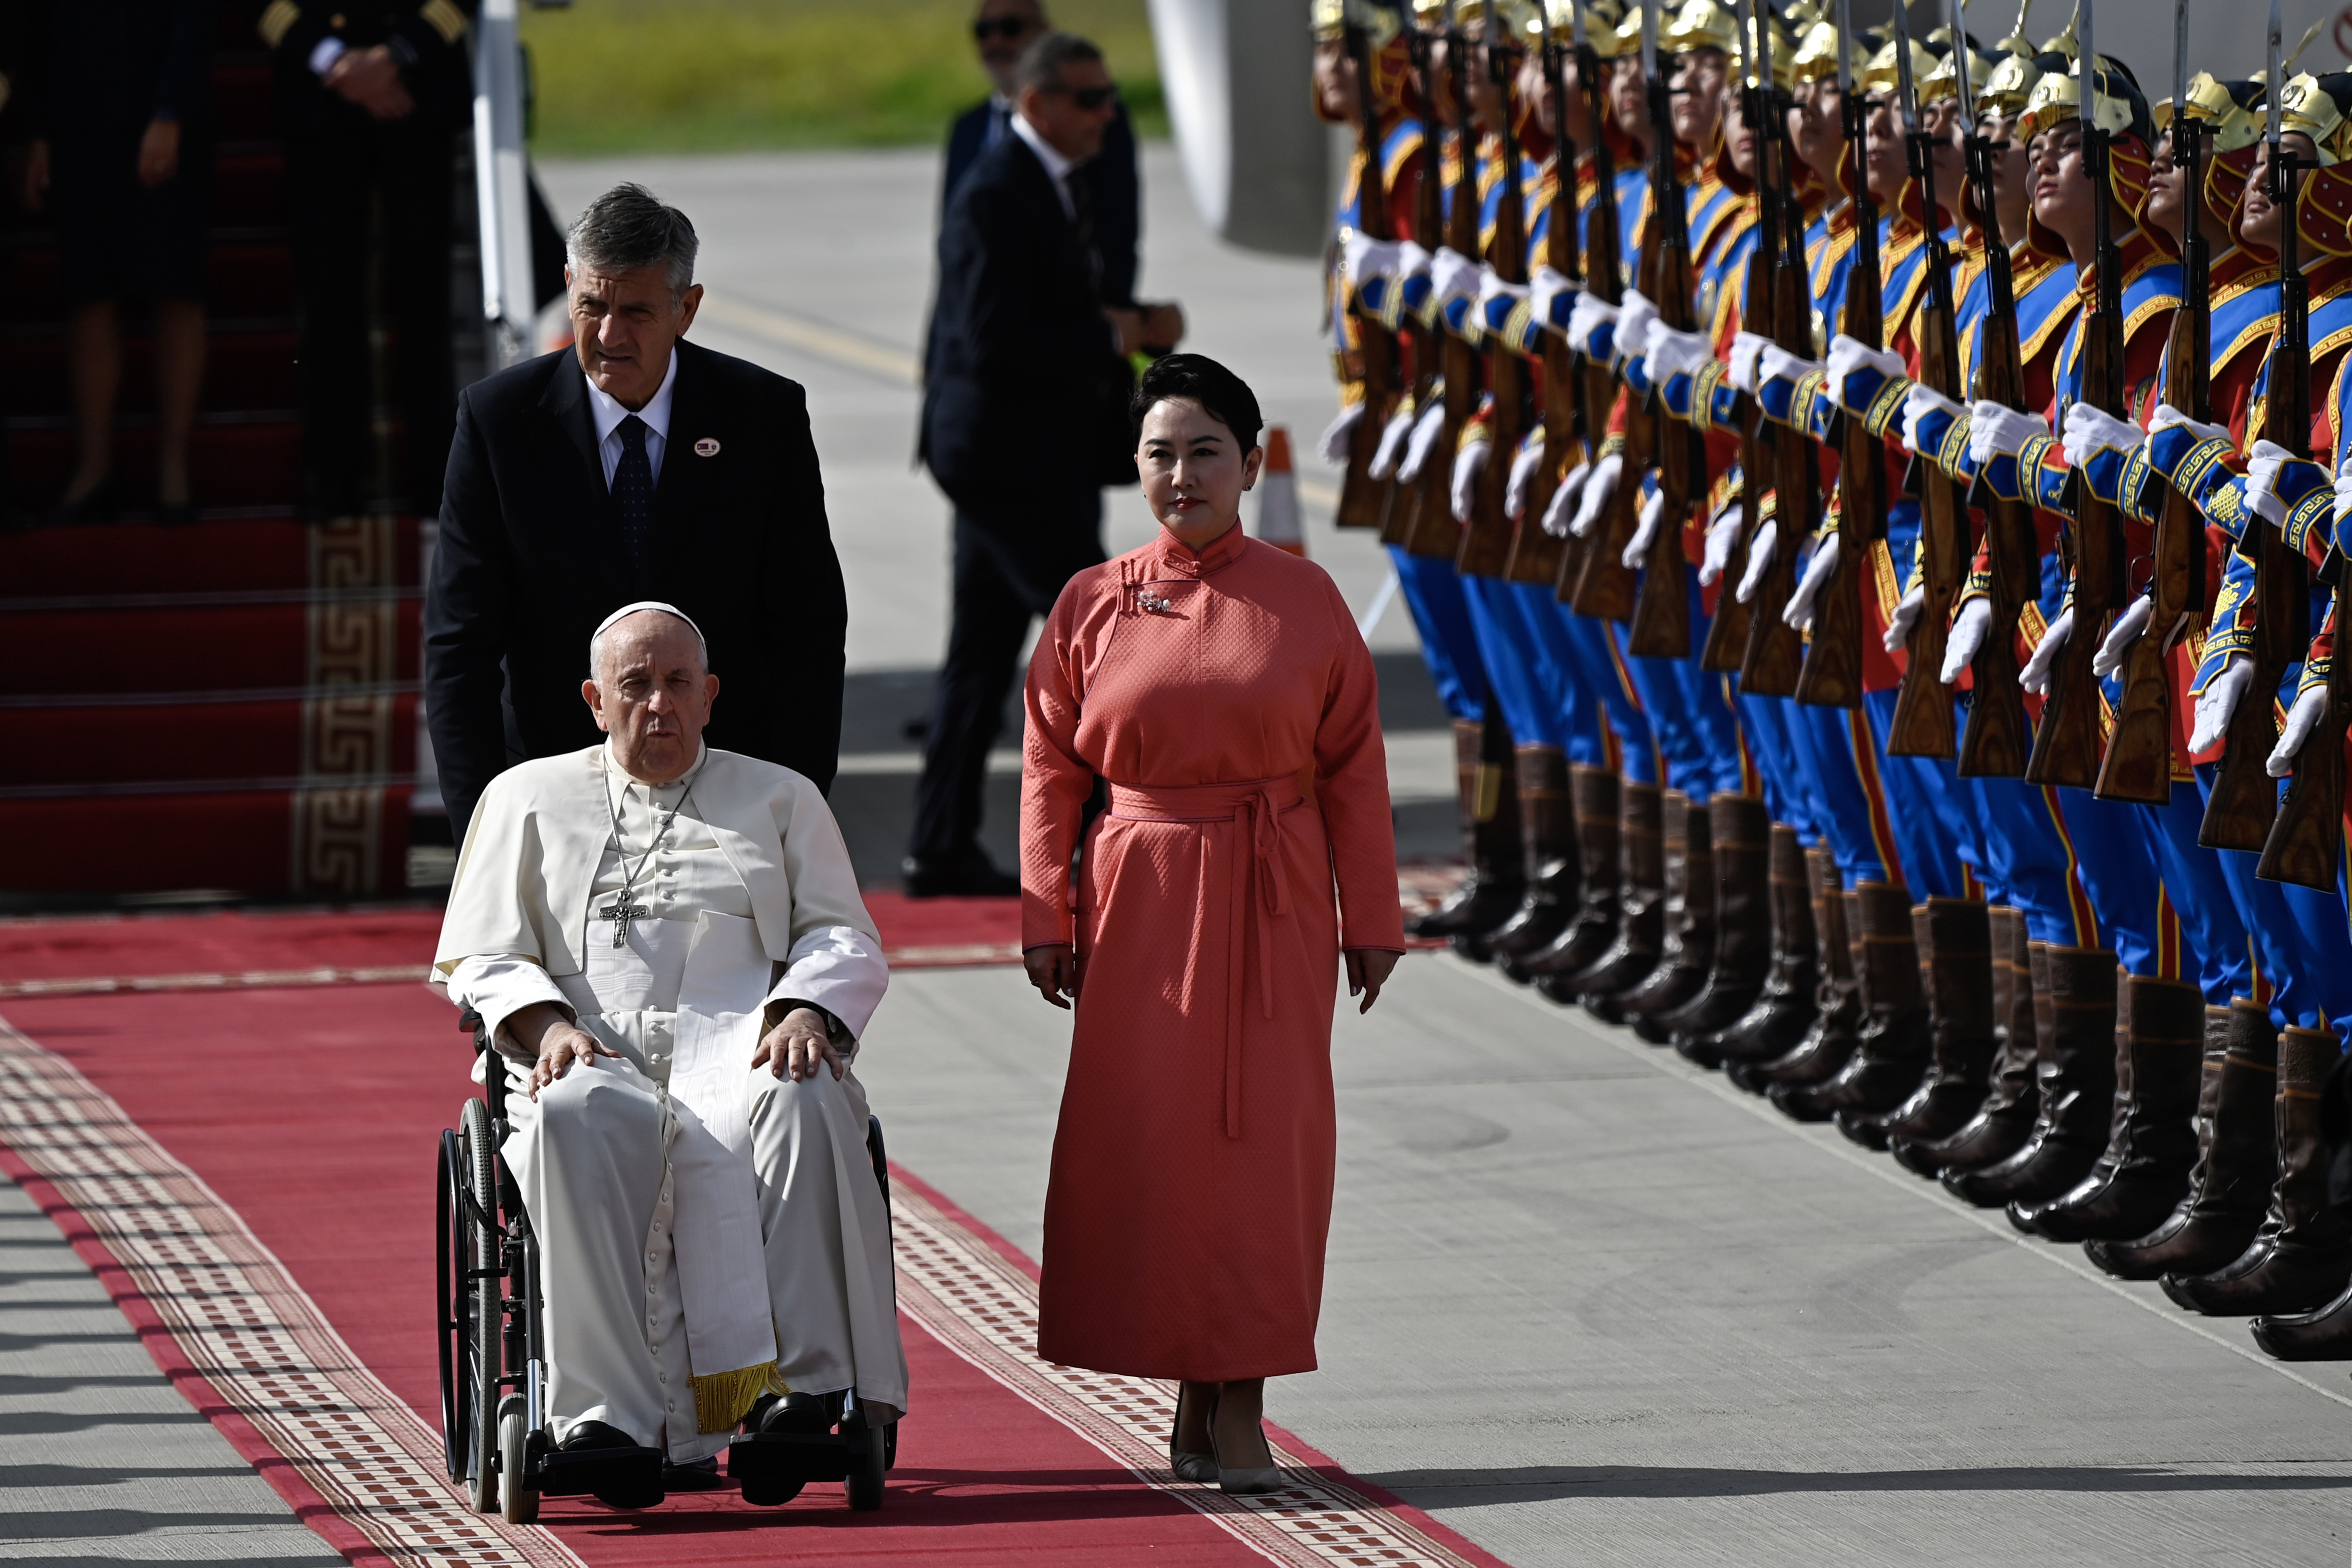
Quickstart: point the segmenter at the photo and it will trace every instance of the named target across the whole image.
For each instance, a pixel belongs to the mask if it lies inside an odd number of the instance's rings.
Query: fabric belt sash
[[[1280,815],[1306,804],[1296,775],[1239,783],[1158,787],[1109,784],[1109,815],[1118,819],[1175,823],[1250,822],[1247,831],[1232,834],[1224,1062],[1224,1130],[1229,1140],[1242,1137],[1242,1013],[1247,932],[1255,927],[1263,1016],[1274,1018],[1273,948],[1275,919],[1288,911],[1287,884],[1281,850]]]

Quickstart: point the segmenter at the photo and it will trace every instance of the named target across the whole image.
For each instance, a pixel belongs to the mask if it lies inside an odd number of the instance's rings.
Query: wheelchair
[[[436,1287],[439,1374],[446,1468],[451,1481],[465,1487],[472,1508],[521,1525],[536,1521],[542,1497],[620,1493],[650,1507],[664,1500],[662,1450],[645,1447],[565,1452],[555,1446],[543,1407],[547,1378],[538,1246],[518,1187],[498,1152],[508,1131],[504,1067],[478,1015],[468,1009],[459,1018],[484,1063],[485,1095],[464,1102],[458,1126],[440,1132],[436,1182]],[[820,1434],[742,1432],[728,1445],[728,1475],[748,1502],[772,1507],[790,1502],[812,1481],[841,1481],[852,1510],[875,1510],[883,1505],[886,1474],[896,1462],[896,1422],[877,1430],[859,1424]],[[879,1119],[869,1119],[867,1150],[887,1210],[891,1197]]]

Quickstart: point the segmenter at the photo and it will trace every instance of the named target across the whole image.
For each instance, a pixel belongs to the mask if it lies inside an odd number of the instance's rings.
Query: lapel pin
[[[706,458],[716,456],[720,451],[720,443],[715,438],[704,437],[696,441],[693,449],[697,456]]]
[[[1149,614],[1160,614],[1167,612],[1171,606],[1171,600],[1139,591],[1137,602],[1140,609]]]

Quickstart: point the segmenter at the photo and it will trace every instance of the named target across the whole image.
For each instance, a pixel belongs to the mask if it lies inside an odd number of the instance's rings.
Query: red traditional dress
[[[1334,1169],[1335,1121],[1329,1051],[1340,947],[1403,950],[1391,822],[1372,662],[1339,592],[1320,567],[1244,536],[1237,525],[1198,553],[1171,536],[1072,578],[1045,625],[1027,676],[1022,832],[1024,945],[1076,942],[1082,984],[1045,1212],[1039,1353],[1050,1362],[1139,1375],[1225,1381],[1312,1371]],[[1109,782],[1109,809],[1090,827],[1074,901],[1067,871],[1084,806],[1098,776]]]

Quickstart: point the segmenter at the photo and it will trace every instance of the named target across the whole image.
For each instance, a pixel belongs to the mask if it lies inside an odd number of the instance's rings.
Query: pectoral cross
[[[634,921],[649,917],[650,911],[646,906],[630,902],[627,892],[624,890],[598,916],[614,923],[613,946],[616,949],[627,946],[630,927]]]

